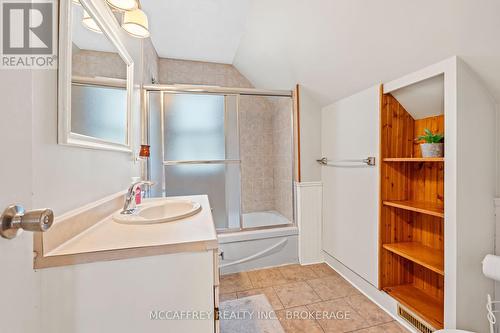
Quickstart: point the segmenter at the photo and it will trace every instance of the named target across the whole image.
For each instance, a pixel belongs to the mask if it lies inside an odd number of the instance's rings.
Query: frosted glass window
[[[225,137],[224,114],[224,96],[216,95],[188,94],[165,94],[164,105],[165,109],[165,160],[171,161],[176,160],[221,160],[225,159]]]
[[[127,144],[127,94],[126,89],[109,87],[86,85],[72,84],[71,107],[71,132],[92,137],[115,143],[123,144]]]
[[[172,196],[195,195],[208,195],[216,228],[227,228],[230,221],[233,227],[239,227],[239,222],[240,209],[239,200],[239,179],[238,175],[239,165],[211,164],[183,164],[181,165],[171,165],[165,166],[166,196]]]

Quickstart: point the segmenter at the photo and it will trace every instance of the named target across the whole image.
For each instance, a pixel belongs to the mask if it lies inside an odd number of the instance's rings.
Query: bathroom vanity
[[[154,224],[124,224],[113,221],[113,215],[120,210],[123,203],[123,192],[66,214],[57,218],[50,233],[35,236],[35,268],[39,269],[42,277],[42,305],[47,315],[43,322],[43,331],[58,332],[135,332],[139,331],[156,332],[217,332],[217,324],[215,311],[218,306],[218,243],[209,202],[207,196],[176,197],[176,199],[198,203],[202,210],[194,215],[174,221]]]

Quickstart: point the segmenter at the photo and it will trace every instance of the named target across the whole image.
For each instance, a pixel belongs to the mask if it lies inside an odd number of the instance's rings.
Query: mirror
[[[111,11],[102,13],[95,8],[92,0],[83,0],[79,1],[63,0],[61,4],[61,12],[69,15],[61,15],[61,27],[69,27],[61,30],[60,42],[59,93],[59,143],[90,148],[131,151],[131,117],[130,113],[133,66],[133,62],[115,33],[116,21]]]

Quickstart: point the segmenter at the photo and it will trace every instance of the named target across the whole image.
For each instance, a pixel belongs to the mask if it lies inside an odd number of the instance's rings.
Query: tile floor
[[[221,276],[220,287],[220,301],[233,299],[260,294],[264,294],[275,311],[286,333],[334,333],[347,332],[370,333],[404,333],[408,332],[381,309],[362,294],[326,264],[317,264],[307,266],[293,265],[225,275]],[[332,318],[317,316],[309,316],[310,313],[322,313],[335,314],[337,318]]]

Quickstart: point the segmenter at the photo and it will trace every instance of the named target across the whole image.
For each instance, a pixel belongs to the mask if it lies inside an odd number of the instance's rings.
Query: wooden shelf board
[[[443,300],[438,299],[411,285],[399,285],[392,287],[387,287],[383,289],[386,292],[407,308],[412,311],[436,329],[443,329],[444,305]]]
[[[383,203],[384,205],[398,208],[416,212],[434,216],[444,218],[444,210],[443,206],[433,203],[416,201],[412,200],[408,200],[406,201],[384,201]]]
[[[401,243],[384,244],[383,247],[387,250],[418,264],[443,276],[444,276],[444,255],[442,251],[434,249],[430,247],[425,246],[418,242],[403,242]]]
[[[430,158],[426,158],[420,157],[422,158],[411,157],[407,157],[409,158],[384,158],[383,161],[386,162],[444,162],[444,157]]]

